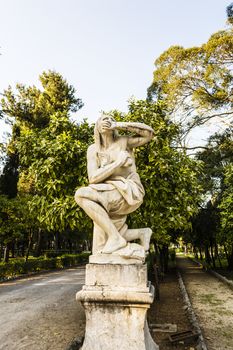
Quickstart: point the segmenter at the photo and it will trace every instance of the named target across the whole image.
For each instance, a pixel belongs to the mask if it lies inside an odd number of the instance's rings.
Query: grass
[[[217,315],[224,316],[230,316],[228,317],[232,316],[231,317],[233,316],[231,311],[224,309],[221,307],[217,307],[213,310],[211,311],[217,314]]]
[[[223,303],[223,301],[219,299],[216,298],[214,294],[210,293],[211,294],[204,294],[199,296],[200,300],[201,303],[204,304],[217,305],[222,305]]]
[[[233,338],[232,329],[229,328],[229,331],[223,331],[223,336],[229,340],[231,340]],[[229,344],[232,345],[232,344],[233,343]]]

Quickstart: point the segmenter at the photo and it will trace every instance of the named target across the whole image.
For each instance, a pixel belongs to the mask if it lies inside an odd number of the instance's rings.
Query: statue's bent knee
[[[75,200],[78,205],[85,196],[84,195],[85,191],[85,187],[81,187],[83,188],[79,188],[75,193]]]

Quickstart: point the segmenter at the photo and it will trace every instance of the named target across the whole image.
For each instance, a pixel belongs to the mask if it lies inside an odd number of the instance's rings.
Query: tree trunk
[[[10,245],[11,244],[7,243],[4,249],[4,256],[3,260],[6,264],[9,260],[9,255]]]
[[[231,252],[228,257],[228,270],[233,271],[233,246],[232,244],[231,251]]]
[[[203,256],[201,248],[199,248],[200,260],[203,261]]]
[[[226,245],[224,243],[224,250],[226,257],[227,261],[229,261],[229,256]]]
[[[210,265],[211,263],[211,259],[208,246],[206,244],[205,249],[205,261],[208,262],[206,263]]]
[[[159,259],[159,252],[158,247],[155,240],[152,241],[154,248],[155,252],[154,254],[153,263],[152,261],[154,275],[155,283],[154,285],[155,289],[155,299],[159,301],[160,299],[159,278],[160,280],[160,267],[158,263]]]
[[[25,243],[23,242],[21,249],[21,254],[23,258],[25,255]]]
[[[41,255],[42,247],[42,231],[39,227],[37,238],[37,241],[35,249],[35,256],[38,257]]]
[[[28,247],[26,252],[25,261],[28,261],[29,254],[31,249],[33,238],[33,231],[31,228],[29,231],[29,234]]]
[[[194,245],[193,249],[193,253],[195,258],[198,259],[198,251],[196,247]]]
[[[165,273],[168,271],[168,245],[163,245],[161,249],[159,247],[160,255],[160,264],[161,270],[164,274]]]
[[[215,255],[219,262],[219,267],[222,268],[222,263],[220,258],[218,248],[218,246],[215,242]]]
[[[168,245],[165,245],[164,248],[165,262],[165,273],[169,272],[168,271],[169,254],[169,252]]]
[[[56,251],[59,251],[61,248],[60,239],[59,234],[57,231],[54,235],[54,246]]]
[[[15,243],[11,243],[11,252],[12,258],[15,258]]]
[[[68,241],[69,252],[71,255],[72,251],[72,243],[70,239]]]
[[[153,266],[154,275],[155,281],[155,299],[159,301],[160,300],[160,296],[159,281],[159,268],[157,264],[156,265],[156,261]]]
[[[211,242],[210,248],[211,256],[212,263],[214,270],[216,268],[215,259],[215,258],[213,250],[213,246]]]

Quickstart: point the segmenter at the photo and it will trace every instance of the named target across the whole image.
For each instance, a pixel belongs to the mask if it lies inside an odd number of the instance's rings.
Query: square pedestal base
[[[146,319],[147,311],[153,301],[154,294],[152,288],[147,286],[146,265],[114,265],[108,264],[104,265],[92,264],[88,264],[86,272],[86,283],[82,291],[78,292],[76,296],[77,300],[81,301],[86,313],[86,332],[82,350],[158,350],[159,348],[154,342],[150,335]]]

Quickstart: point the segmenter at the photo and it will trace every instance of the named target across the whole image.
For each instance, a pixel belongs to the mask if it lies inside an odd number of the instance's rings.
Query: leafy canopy
[[[155,62],[155,68],[153,81],[148,90],[148,99],[163,100],[171,112],[180,118],[185,133],[195,126],[200,125],[213,118],[218,117],[227,122],[232,119],[233,113],[233,97],[232,93],[233,79],[232,71],[233,57],[233,27],[214,33],[207,42],[199,47],[185,48],[178,46],[172,46],[161,55]]]
[[[125,115],[115,112],[115,117],[124,121],[139,122],[143,122],[151,126],[155,131],[155,136],[151,142],[135,151],[137,169],[143,184],[146,192],[143,205],[134,213],[130,217],[130,224],[136,227],[151,227],[154,233],[154,238],[160,243],[165,243],[170,240],[172,232],[179,229],[181,230],[190,226],[190,219],[197,209],[197,204],[200,199],[201,188],[198,181],[198,175],[200,171],[200,166],[199,162],[189,158],[184,151],[179,151],[176,147],[176,141],[179,130],[178,126],[170,120],[166,113],[165,107],[163,103],[157,103],[146,101],[131,101],[129,107],[129,113]]]
[[[65,79],[58,73],[53,71],[47,71],[49,72],[44,72],[40,75],[39,79],[43,89],[41,90],[34,86],[28,87],[22,84],[17,84],[15,93],[11,87],[4,91],[4,97],[1,102],[2,106],[2,110],[5,115],[9,117],[13,117],[17,122],[23,123],[30,127],[43,128],[49,124],[50,116],[57,112],[75,112],[83,106],[82,100],[75,96],[75,90],[73,86],[69,85]]]

